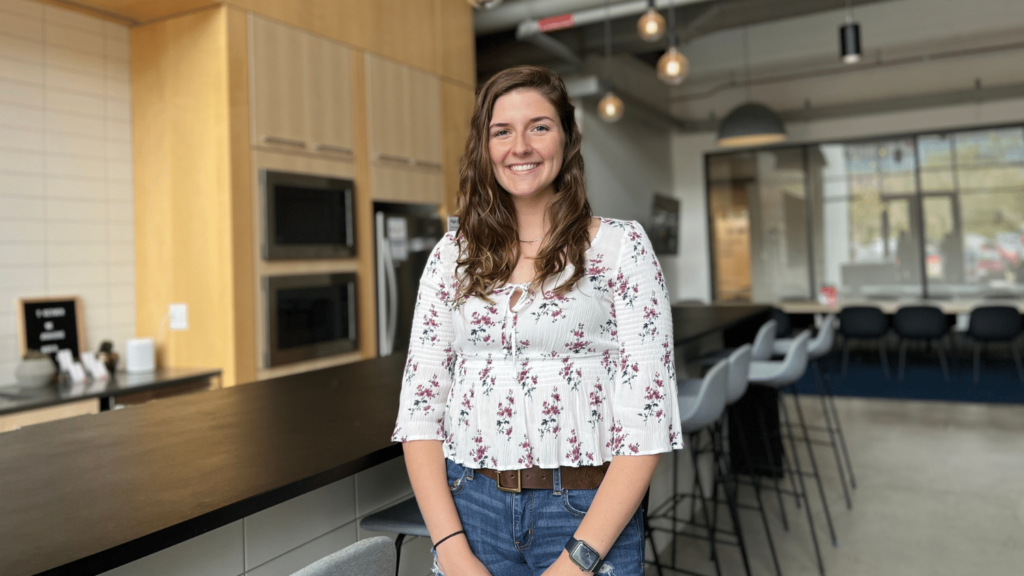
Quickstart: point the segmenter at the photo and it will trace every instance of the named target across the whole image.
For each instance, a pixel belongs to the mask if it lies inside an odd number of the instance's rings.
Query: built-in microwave
[[[268,260],[297,259],[345,258],[355,256],[355,241],[353,197],[353,181],[310,175],[262,170],[261,175],[261,187],[263,194],[263,257]]]
[[[263,278],[267,307],[267,344],[264,366],[268,367],[343,353],[359,349],[355,273],[274,276]]]

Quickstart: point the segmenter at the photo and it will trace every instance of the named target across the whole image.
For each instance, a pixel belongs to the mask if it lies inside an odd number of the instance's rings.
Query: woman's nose
[[[523,156],[532,152],[532,147],[525,133],[520,133],[515,136],[513,147],[513,151],[516,155]]]

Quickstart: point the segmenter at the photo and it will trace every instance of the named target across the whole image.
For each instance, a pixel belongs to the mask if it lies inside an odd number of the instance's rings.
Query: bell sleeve
[[[402,442],[417,440],[445,440],[444,423],[447,399],[454,377],[455,356],[453,342],[452,314],[457,285],[454,273],[457,248],[453,234],[449,232],[438,244],[431,253],[420,281],[414,313],[407,360],[405,365],[396,426],[391,441]]]
[[[612,394],[614,419],[608,446],[614,455],[639,455],[661,453],[683,448],[678,411],[671,308],[663,274],[648,237],[639,223],[629,222],[624,226],[618,266],[613,286],[614,306],[619,344],[619,369],[615,379],[615,389]]]

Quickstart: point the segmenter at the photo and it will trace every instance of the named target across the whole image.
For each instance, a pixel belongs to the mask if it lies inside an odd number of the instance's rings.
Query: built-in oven
[[[344,353],[358,349],[357,323],[356,276],[353,272],[327,274],[295,275],[265,277],[264,284],[267,306],[267,347],[263,365],[268,367]]]
[[[263,192],[263,257],[268,260],[295,259],[345,258],[355,256],[355,241],[353,197],[353,181],[312,175],[262,170],[261,175],[261,188]]]

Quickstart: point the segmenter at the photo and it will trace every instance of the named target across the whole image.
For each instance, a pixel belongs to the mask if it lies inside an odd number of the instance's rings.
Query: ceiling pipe
[[[527,19],[520,22],[516,28],[516,35],[517,39],[526,41],[538,34],[545,33],[603,22],[608,19],[626,18],[643,14],[649,7],[649,2],[645,0],[634,0],[625,2],[567,13],[559,13],[538,19]],[[655,4],[658,9],[666,9],[671,6],[678,7],[691,4],[705,3],[712,0],[656,0]],[[560,2],[551,2],[553,6]]]

